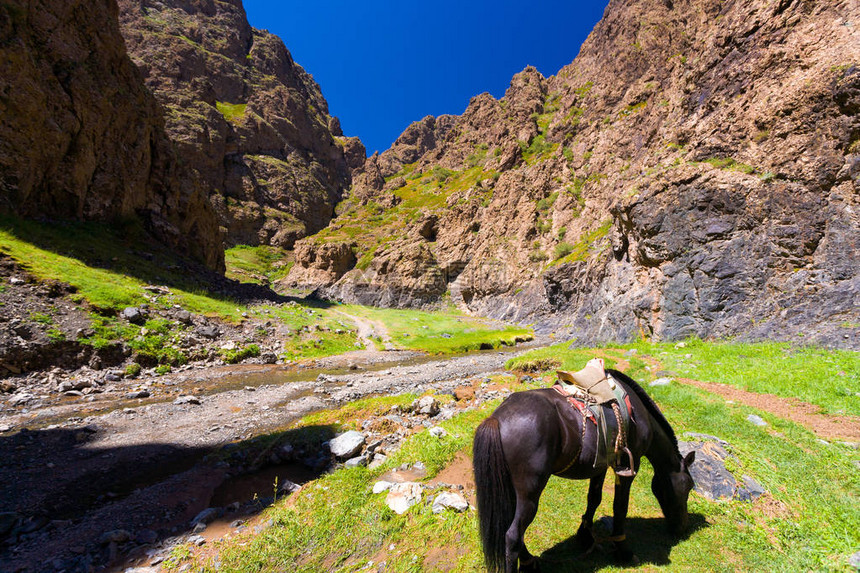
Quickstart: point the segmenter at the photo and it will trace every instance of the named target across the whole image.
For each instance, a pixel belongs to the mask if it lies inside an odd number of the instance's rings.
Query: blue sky
[[[581,44],[602,15],[608,0],[566,1],[559,0],[505,1],[440,0],[432,2],[410,1],[373,1],[313,0],[301,2],[266,0],[243,0],[251,25],[281,36],[296,61],[315,77],[329,103],[330,112],[340,118],[345,135],[359,135],[370,154],[375,150],[384,151],[410,123],[427,115],[462,114],[472,96],[486,91],[499,98],[508,86],[512,75],[533,64],[544,76],[552,75],[575,58]]]

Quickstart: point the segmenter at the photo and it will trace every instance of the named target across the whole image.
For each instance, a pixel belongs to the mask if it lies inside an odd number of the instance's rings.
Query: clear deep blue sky
[[[345,135],[358,135],[369,151],[384,151],[410,123],[427,115],[462,114],[472,96],[485,92],[501,98],[513,75],[528,65],[533,65],[545,76],[552,75],[575,58],[581,44],[601,17],[608,0],[518,0],[442,0],[426,2],[420,0],[380,1],[307,0],[303,2],[275,0],[243,0],[251,26],[271,31],[282,38],[295,60],[314,76],[329,104],[330,112],[339,117]]]

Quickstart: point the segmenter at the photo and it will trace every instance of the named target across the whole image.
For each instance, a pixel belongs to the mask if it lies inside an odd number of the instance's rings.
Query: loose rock
[[[436,497],[433,503],[432,512],[435,514],[441,513],[446,509],[452,509],[457,512],[462,512],[468,509],[469,505],[462,495],[452,492],[443,492]]]
[[[423,490],[420,484],[412,482],[396,483],[390,488],[386,497],[386,503],[388,507],[398,514],[403,514],[411,507],[421,501],[423,496]]]
[[[330,447],[332,454],[339,459],[347,459],[356,455],[361,449],[365,442],[365,436],[359,432],[355,431],[349,431],[331,440]]]

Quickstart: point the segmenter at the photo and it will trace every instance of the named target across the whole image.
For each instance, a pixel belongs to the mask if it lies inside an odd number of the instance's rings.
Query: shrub
[[[574,247],[570,243],[562,242],[557,244],[554,251],[555,259],[559,259],[564,257],[568,255],[573,251]]]
[[[137,377],[140,373],[142,368],[140,364],[136,363],[132,363],[127,365],[125,369],[125,375],[131,377]]]

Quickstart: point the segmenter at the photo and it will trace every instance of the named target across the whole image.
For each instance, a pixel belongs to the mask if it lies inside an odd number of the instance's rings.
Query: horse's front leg
[[[595,513],[602,500],[602,490],[606,474],[606,470],[590,479],[587,501],[587,507],[578,530],[573,541],[580,550],[587,553],[594,547],[595,541],[592,529],[593,521]]]
[[[613,515],[612,534],[609,540],[613,542],[615,547],[616,557],[620,562],[626,563],[635,562],[636,558],[626,541],[625,526],[629,503],[629,498],[633,477],[626,477],[616,476],[613,505]]]

